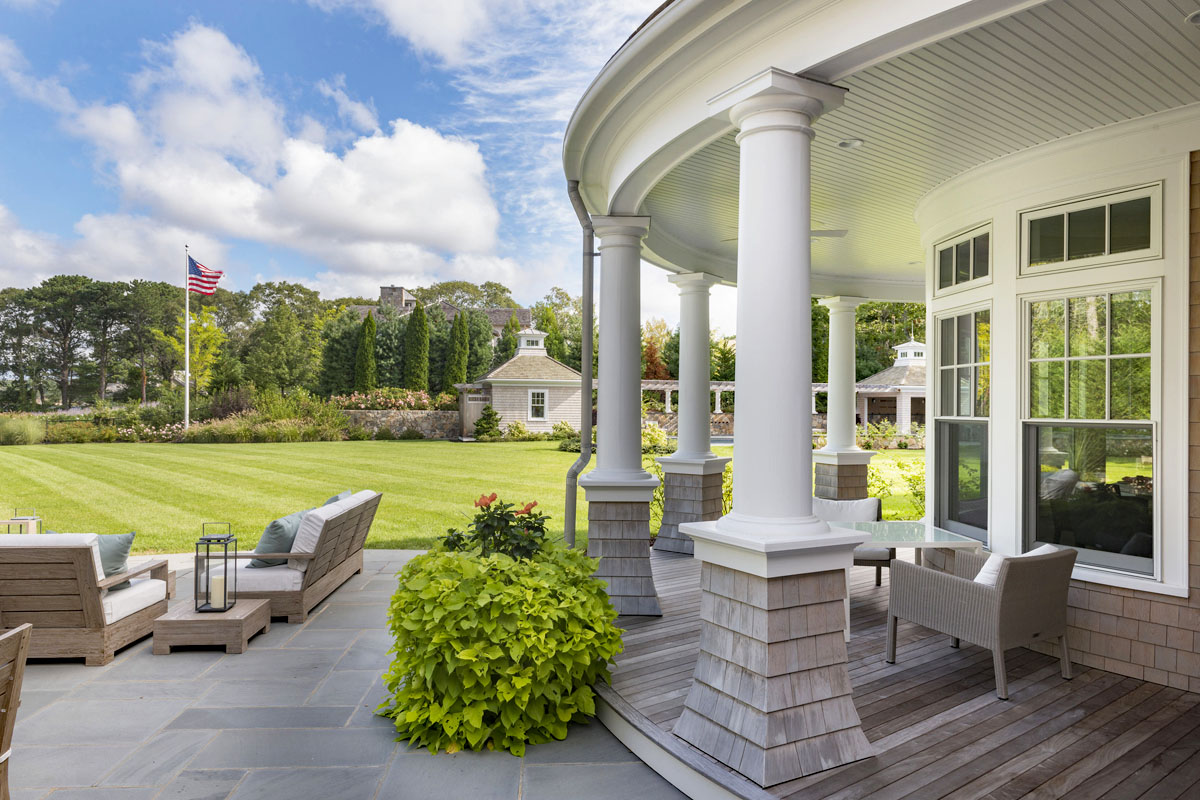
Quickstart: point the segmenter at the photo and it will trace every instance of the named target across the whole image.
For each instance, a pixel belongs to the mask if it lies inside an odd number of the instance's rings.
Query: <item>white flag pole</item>
[[[189,262],[188,247],[185,243],[185,279],[184,283],[185,297],[185,352],[184,401],[184,424],[185,430],[189,427],[190,421],[190,304],[189,275]]]

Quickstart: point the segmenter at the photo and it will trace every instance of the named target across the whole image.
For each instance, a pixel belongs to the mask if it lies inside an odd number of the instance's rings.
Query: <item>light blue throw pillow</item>
[[[352,496],[352,490],[346,490],[326,500],[322,505],[325,506],[347,499]]]
[[[274,521],[267,526],[254,551],[256,553],[286,553],[290,552],[294,540],[304,516],[313,509],[307,509],[286,516]],[[249,563],[248,568],[261,568],[277,566],[286,563],[286,559],[254,559]]]
[[[127,570],[127,563],[135,536],[135,531],[126,534],[98,535],[98,545],[102,568],[106,578],[119,574]],[[128,588],[131,584],[127,581],[109,588],[113,591]],[[55,530],[46,532],[51,535],[56,534]]]

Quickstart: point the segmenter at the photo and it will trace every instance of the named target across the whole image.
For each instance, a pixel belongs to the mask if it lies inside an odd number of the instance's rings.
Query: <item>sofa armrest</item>
[[[137,567],[107,578],[97,584],[99,589],[105,590],[138,576],[148,573],[154,578],[165,581],[167,580],[168,564],[167,560],[157,560],[142,564]]]
[[[997,625],[998,592],[995,588],[956,576],[897,560],[892,562],[889,609],[890,614],[931,629],[987,647],[991,647],[998,634]]]

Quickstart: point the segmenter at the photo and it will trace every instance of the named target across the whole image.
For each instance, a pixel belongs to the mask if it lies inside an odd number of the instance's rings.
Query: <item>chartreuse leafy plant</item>
[[[546,543],[529,557],[517,559],[498,551],[485,556],[476,547],[464,550],[436,549],[409,562],[399,575],[399,588],[392,599],[388,624],[395,639],[393,663],[383,677],[390,696],[379,711],[393,719],[400,737],[432,750],[504,749],[521,756],[527,745],[565,738],[570,722],[582,721],[596,713],[592,686],[599,680],[610,681],[609,662],[622,648],[620,631],[613,623],[616,616],[600,581],[592,577],[596,561],[556,543]]]

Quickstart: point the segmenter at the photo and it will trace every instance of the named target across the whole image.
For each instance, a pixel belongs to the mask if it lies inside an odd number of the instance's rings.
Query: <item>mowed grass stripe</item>
[[[0,448],[0,508],[35,507],[51,529],[109,533],[138,530],[137,552],[177,552],[190,550],[204,521],[229,521],[243,548],[251,549],[270,519],[320,503],[340,490],[368,488],[383,492],[384,500],[367,545],[377,547],[425,547],[444,534],[446,527],[465,525],[480,493],[495,491],[510,502],[536,500],[551,517],[551,535],[561,539],[565,473],[576,455],[557,451],[555,442],[476,444],[428,441],[251,444],[237,445],[90,444]],[[581,492],[577,518],[580,540],[586,537],[586,507]]]

